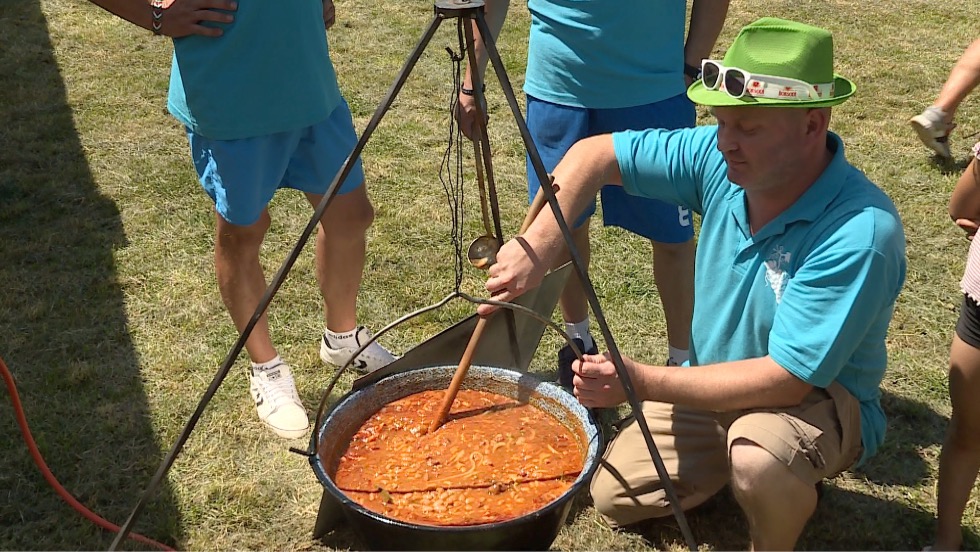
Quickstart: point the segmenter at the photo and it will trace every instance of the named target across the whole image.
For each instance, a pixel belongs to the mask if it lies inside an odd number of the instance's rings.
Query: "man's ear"
[[[818,137],[822,140],[824,135],[829,128],[829,124],[831,115],[831,108],[809,108],[806,113],[807,119],[807,126],[806,131],[808,136],[813,136]]]

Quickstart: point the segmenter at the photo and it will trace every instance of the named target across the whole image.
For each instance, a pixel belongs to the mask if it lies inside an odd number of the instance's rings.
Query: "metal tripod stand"
[[[392,104],[443,20],[455,19],[462,28],[468,62],[472,68],[478,67],[474,47],[475,40],[471,22],[476,24],[484,43],[489,59],[513,115],[533,169],[540,182],[550,182],[549,177],[523,118],[517,100],[484,15],[484,0],[435,0],[433,18],[362,133],[350,155],[328,188],[293,248],[268,286],[251,318],[225,359],[196,408],[111,545],[109,550],[116,550],[131,531],[143,508],[173,464],[207,406],[233,365],[258,321],[270,304],[339,188],[351,171],[367,142]],[[578,275],[636,420],[688,548],[693,551],[697,548],[674,488],[652,437],[621,355],[602,312],[598,299],[584,264],[562,215],[554,190],[549,186],[541,186],[542,190],[568,247],[572,263]],[[484,107],[483,79],[478,70],[472,70],[472,83],[478,111],[478,124],[482,157],[490,185],[488,189],[498,244],[502,245],[499,207],[493,185],[491,157]]]

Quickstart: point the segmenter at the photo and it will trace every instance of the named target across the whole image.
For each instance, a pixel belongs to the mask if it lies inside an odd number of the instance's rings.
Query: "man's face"
[[[750,191],[761,190],[779,186],[798,166],[806,144],[807,109],[745,106],[734,107],[714,107],[713,112],[718,124],[718,148],[724,156],[728,167],[727,176],[730,181]]]

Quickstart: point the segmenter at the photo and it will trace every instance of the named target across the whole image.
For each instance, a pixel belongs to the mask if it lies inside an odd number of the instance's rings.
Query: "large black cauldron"
[[[408,523],[384,517],[357,504],[336,487],[331,477],[352,436],[368,418],[386,404],[414,393],[447,388],[456,366],[438,366],[418,369],[391,375],[370,386],[347,394],[324,416],[319,430],[319,451],[309,458],[315,474],[325,489],[317,523],[320,531],[333,520],[328,518],[342,515],[367,547],[374,550],[543,550],[549,548],[566,518],[573,498],[591,479],[600,458],[601,438],[599,428],[590,412],[579,404],[575,398],[556,385],[544,382],[530,374],[507,369],[475,366],[471,367],[463,383],[463,388],[491,392],[530,404],[553,415],[582,439],[582,449],[586,451],[583,471],[566,493],[539,510],[510,521],[463,527],[437,527]]]

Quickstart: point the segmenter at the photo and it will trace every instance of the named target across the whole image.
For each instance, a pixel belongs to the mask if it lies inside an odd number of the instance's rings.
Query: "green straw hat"
[[[833,73],[833,40],[830,32],[821,28],[793,21],[766,17],[744,26],[726,53],[722,62],[725,68],[736,68],[752,75],[784,77],[801,81],[812,85],[833,84],[832,92],[828,97],[805,100],[752,96],[747,93],[736,99],[718,87],[713,90],[706,89],[702,80],[695,81],[688,89],[687,95],[695,103],[708,106],[770,106],[807,108],[832,106],[841,103],[854,94],[856,88],[853,82]],[[750,79],[745,86],[760,85],[758,80]]]

